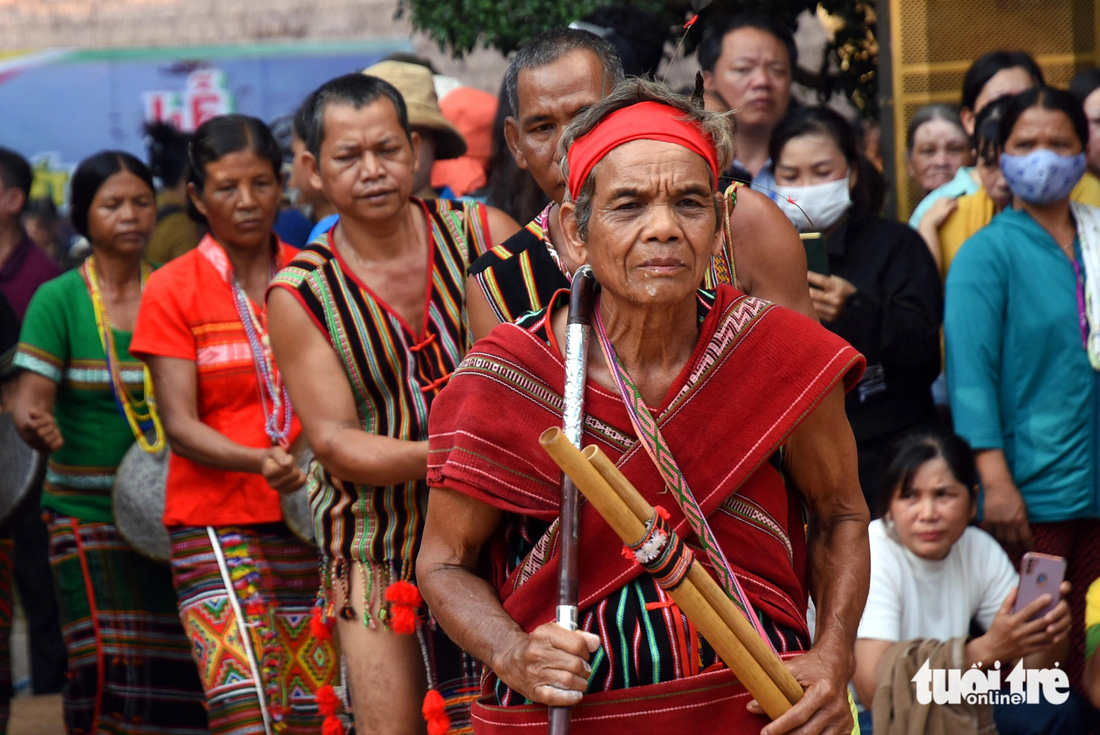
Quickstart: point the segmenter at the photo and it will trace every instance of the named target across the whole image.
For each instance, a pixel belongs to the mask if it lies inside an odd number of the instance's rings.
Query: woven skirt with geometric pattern
[[[191,647],[179,622],[169,568],[135,553],[111,523],[85,523],[71,517],[48,514],[49,555],[56,587],[69,668],[63,691],[63,710],[67,733],[151,734],[196,735],[208,732],[203,690],[191,659]]]
[[[245,526],[187,527],[169,529],[172,543],[171,565],[178,601],[179,617],[191,642],[193,656],[206,696],[210,729],[216,735],[301,735],[321,733],[322,719],[313,695],[322,685],[338,683],[339,662],[332,642],[314,638],[309,625],[319,581],[317,550],[301,542],[283,523]]]

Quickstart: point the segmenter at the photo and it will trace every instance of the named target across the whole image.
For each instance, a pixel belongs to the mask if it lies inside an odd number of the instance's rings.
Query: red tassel
[[[311,633],[314,638],[323,641],[332,641],[331,623],[325,621],[321,607],[315,606],[312,613],[309,625]]]
[[[394,603],[388,622],[390,629],[395,633],[401,635],[406,635],[416,633],[417,617],[415,610],[403,604]]]
[[[250,617],[260,617],[264,615],[266,611],[263,603],[259,602],[252,602],[247,604],[246,609],[246,615]]]
[[[385,599],[391,603],[407,605],[414,607],[419,606],[423,602],[417,587],[413,583],[405,581],[397,581],[388,586],[385,593]]]
[[[446,704],[437,690],[429,689],[425,697],[422,707],[422,712],[427,724],[428,735],[446,735],[450,728],[450,719],[446,713]]]
[[[326,718],[334,716],[336,714],[339,704],[339,700],[331,685],[324,685],[315,692],[315,700],[317,704],[319,713]]]
[[[628,547],[624,546],[621,550],[622,557],[632,563],[636,563],[637,561],[633,551],[631,551]]]
[[[694,14],[684,25],[683,28],[686,30],[692,28],[699,18],[698,14]]]
[[[337,716],[329,716],[323,721],[322,730],[322,735],[345,735],[345,730],[343,724]]]
[[[670,515],[669,511],[662,506],[658,505],[654,509],[656,514],[666,521],[670,520]]]
[[[389,585],[385,593],[385,599],[391,603],[388,625],[395,634],[412,634],[416,632],[417,618],[417,609],[422,601],[419,591],[415,585],[406,581],[399,581]]]

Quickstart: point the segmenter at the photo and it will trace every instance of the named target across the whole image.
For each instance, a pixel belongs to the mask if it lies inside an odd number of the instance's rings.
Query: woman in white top
[[[1006,674],[1021,657],[1028,668],[1049,668],[1065,657],[1071,615],[1064,599],[1045,617],[1029,620],[1051,602],[1046,594],[1014,613],[1018,576],[1005,552],[989,534],[969,524],[976,514],[977,477],[970,448],[959,436],[934,428],[905,436],[895,447],[886,465],[879,519],[870,523],[871,576],[869,593],[855,646],[856,668],[853,684],[862,703],[869,709],[879,676],[878,664],[893,644],[918,638],[944,640],[969,636],[972,625],[985,632],[967,641],[965,667],[992,668],[997,660]],[[1029,707],[1024,717],[994,706],[999,733],[1042,733],[1082,731],[1075,706],[1062,706],[1052,713],[1062,720],[1067,716],[1075,721],[1062,724],[1043,720],[1042,714]],[[1016,720],[1026,720],[1027,728],[1019,729]],[[1060,595],[1066,596],[1070,586],[1063,584]]]

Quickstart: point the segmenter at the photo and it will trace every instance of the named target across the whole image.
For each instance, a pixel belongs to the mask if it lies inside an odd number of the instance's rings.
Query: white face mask
[[[775,189],[778,195],[777,203],[800,232],[821,231],[827,230],[838,222],[851,205],[849,172],[844,178],[811,186],[785,186],[777,185]],[[798,205],[792,204],[790,200]]]

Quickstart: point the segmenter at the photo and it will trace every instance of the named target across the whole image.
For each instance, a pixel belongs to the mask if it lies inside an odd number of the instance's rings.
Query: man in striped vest
[[[320,622],[335,620],[345,661],[357,730],[375,735],[414,735],[422,731],[422,699],[430,688],[423,709],[438,722],[445,706],[466,702],[476,690],[479,666],[424,624],[412,570],[422,531],[426,490],[428,413],[434,399],[460,361],[469,342],[464,303],[466,268],[480,253],[519,229],[506,214],[483,206],[412,197],[420,137],[410,130],[404,99],[392,85],[374,76],[351,74],[326,82],[306,100],[304,114],[308,123],[305,160],[313,184],[326,194],[340,215],[338,222],[306,247],[274,280],[268,296],[271,342],[292,400],[319,465],[311,475],[310,493],[323,566]],[[463,727],[464,708],[450,707],[452,730]]]

